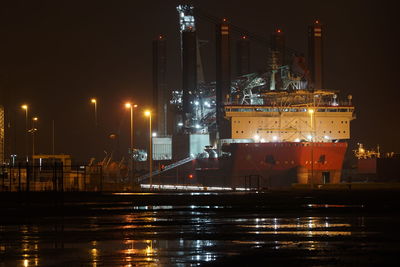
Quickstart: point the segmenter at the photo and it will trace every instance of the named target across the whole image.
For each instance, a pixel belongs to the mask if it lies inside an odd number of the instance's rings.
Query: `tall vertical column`
[[[270,51],[270,65],[271,71],[270,86],[270,90],[282,89],[282,81],[280,75],[277,75],[280,67],[286,64],[285,57],[285,49],[286,51],[285,42],[285,37],[281,29],[277,29],[277,30],[273,32],[271,36]]]
[[[280,29],[278,29],[272,33],[271,38],[271,50],[276,53],[277,60],[277,64],[280,66],[284,65],[286,64],[285,59],[286,54],[285,52],[286,48],[285,41],[285,37],[283,31]]]
[[[157,39],[153,41],[153,108],[155,116],[154,127],[158,135],[163,136],[167,134],[167,116],[168,94],[166,80],[167,63],[166,50],[166,42],[165,38],[160,34]]]
[[[181,35],[182,75],[182,104],[183,108],[182,112],[183,124],[184,129],[191,128],[191,119],[193,112],[193,97],[197,88],[197,41],[195,23],[193,12],[193,6],[187,5],[179,5],[177,8],[179,14]]]
[[[231,70],[230,47],[230,43],[229,26],[227,20],[224,18],[221,24],[217,25],[216,44],[216,108],[217,128],[219,132],[219,138],[230,138],[228,124],[224,118],[224,107],[225,103],[230,102],[231,86]]]
[[[309,57],[308,63],[310,71],[311,77],[312,88],[317,90],[323,88],[323,35],[323,31],[322,26],[317,19],[312,26],[311,24],[308,28],[308,59]]]
[[[237,76],[241,76],[250,73],[250,43],[247,37],[248,36],[242,36],[238,42],[237,40]]]

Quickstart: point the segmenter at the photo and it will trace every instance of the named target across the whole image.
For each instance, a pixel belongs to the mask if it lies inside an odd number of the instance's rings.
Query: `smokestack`
[[[311,24],[308,28],[308,53],[309,51],[308,58],[309,58],[308,63],[310,71],[311,77],[311,83],[313,84],[312,88],[317,90],[323,88],[323,36],[322,25],[317,19],[312,26]]]
[[[190,123],[191,116],[193,109],[192,104],[190,103],[193,99],[193,95],[197,88],[197,40],[193,10],[193,6],[187,5],[181,5],[177,7],[180,19],[181,39],[182,70],[182,87],[183,95],[182,93],[183,116],[182,116],[184,128],[187,128],[191,126]]]
[[[250,43],[247,37],[248,36],[242,36],[240,40],[238,41],[237,42],[237,76],[241,76],[250,73]]]
[[[221,24],[217,25],[216,34],[216,107],[217,129],[219,130],[220,138],[228,138],[229,136],[227,124],[224,118],[224,103],[230,101],[231,86],[230,51],[230,47],[229,26],[227,20],[224,18]]]
[[[166,42],[165,38],[160,34],[157,39],[153,41],[153,109],[155,112],[155,128],[158,135],[162,136],[167,134],[167,97],[168,95],[166,81]]]

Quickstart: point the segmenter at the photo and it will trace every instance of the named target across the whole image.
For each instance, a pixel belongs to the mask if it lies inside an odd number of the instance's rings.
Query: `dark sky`
[[[120,148],[124,154],[128,148],[129,117],[122,103],[130,99],[143,107],[149,106],[151,102],[152,78],[152,65],[151,42],[160,33],[167,37],[168,47],[168,84],[170,88],[180,88],[178,16],[175,7],[183,1],[104,1],[100,0],[86,1],[46,1],[16,0],[0,2],[0,88],[2,92],[1,102],[7,107],[11,123],[17,126],[12,138],[17,144],[17,152],[24,155],[24,112],[19,108],[22,103],[30,104],[30,115],[40,116],[37,152],[51,153],[51,120],[56,122],[56,153],[69,153],[79,160],[86,160],[93,154],[102,159],[103,150],[110,150],[110,140],[106,138],[109,133],[120,133]],[[266,37],[278,26],[286,33],[287,45],[299,51],[306,51],[306,27],[315,19],[321,20],[325,26],[325,84],[327,88],[341,90],[343,98],[352,93],[357,112],[357,119],[353,122],[351,146],[360,141],[369,147],[380,143],[383,150],[400,152],[398,109],[398,75],[399,49],[396,8],[391,1],[327,1],[252,1],[214,1],[191,1],[195,6],[216,17],[226,17],[234,24]],[[203,60],[208,82],[214,79],[214,25],[201,19],[197,25],[199,38],[210,41],[203,48]],[[266,50],[260,43],[252,43],[252,70],[259,70],[266,66]],[[137,142],[144,147],[147,130],[141,111],[135,118]],[[94,129],[93,108],[88,101],[93,95],[99,99],[99,129]]]

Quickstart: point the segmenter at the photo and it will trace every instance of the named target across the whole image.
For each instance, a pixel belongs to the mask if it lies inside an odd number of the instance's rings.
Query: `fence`
[[[0,166],[0,191],[17,192],[28,191],[55,191],[59,192],[68,191],[105,191],[128,190],[132,189],[132,183],[128,181],[128,176],[116,175],[104,170],[103,166],[71,165],[64,165],[60,162],[55,162],[51,164],[43,165],[35,165],[23,162],[13,166],[6,165]]]

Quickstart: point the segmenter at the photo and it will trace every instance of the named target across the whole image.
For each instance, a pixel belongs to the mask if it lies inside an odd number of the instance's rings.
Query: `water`
[[[0,266],[188,266],[226,264],[255,261],[259,263],[280,261],[289,266],[295,262],[311,266],[351,265],[358,262],[361,266],[384,262],[388,264],[400,249],[400,240],[398,228],[400,215],[394,212],[386,202],[373,205],[350,199],[348,205],[341,199],[340,204],[320,203],[321,199],[314,197],[298,196],[285,200],[286,195],[268,196],[263,201],[259,201],[263,196],[251,194],[218,194],[196,193],[196,195],[184,194],[160,194],[125,196],[116,199],[112,196],[105,196],[95,201],[72,201],[64,200],[64,204],[40,201],[35,203],[3,206],[3,215],[0,221]],[[153,205],[154,202],[162,203],[165,199],[166,205]]]

